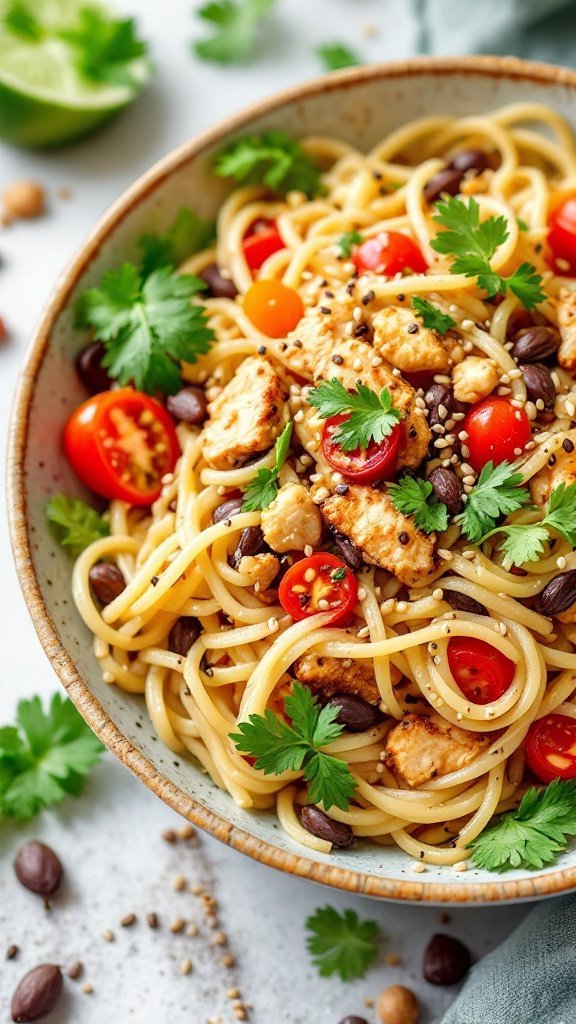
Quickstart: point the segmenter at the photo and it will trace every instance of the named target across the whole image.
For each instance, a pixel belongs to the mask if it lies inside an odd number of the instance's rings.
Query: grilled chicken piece
[[[415,317],[412,311],[401,307],[389,306],[376,313],[372,322],[374,333],[373,344],[375,351],[393,366],[407,373],[423,371],[445,372],[450,369],[454,361],[451,349],[456,347],[442,340],[435,331],[425,327]],[[463,350],[458,347],[460,358]]]
[[[569,453],[561,448],[555,452],[555,461],[553,466],[547,464],[534,475],[530,482],[530,489],[533,502],[541,507],[546,505],[553,490],[563,483],[568,486],[576,482],[576,449]]]
[[[563,287],[559,293],[557,312],[561,341],[558,351],[558,364],[568,370],[576,370],[576,293]]]
[[[253,454],[263,452],[270,448],[281,431],[283,424],[284,396],[280,379],[266,358],[255,356],[246,359],[241,363],[233,377],[209,407],[210,417],[205,427],[203,454],[210,467],[220,470],[230,469],[240,465]]]
[[[418,787],[435,777],[448,774],[468,765],[489,746],[490,738],[480,734],[467,732],[449,723],[438,715],[409,714],[388,733],[386,742],[387,764],[412,787]]]
[[[259,588],[264,591],[268,588],[277,575],[280,567],[280,562],[271,552],[263,552],[252,556],[245,555],[241,558],[238,564],[238,571],[249,576],[253,585],[258,584]]]
[[[468,356],[453,369],[453,376],[454,396],[459,402],[474,404],[490,394],[497,386],[499,382],[499,371],[494,361],[488,358]]]
[[[353,661],[350,665],[350,659],[339,659],[311,654],[305,654],[294,663],[294,672],[298,680],[310,687],[314,693],[322,693],[326,698],[338,693],[346,693],[359,696],[374,705],[380,702],[380,694],[377,687],[373,666],[371,660]]]
[[[306,546],[317,547],[320,543],[323,527],[322,517],[313,502],[308,489],[301,484],[290,482],[281,487],[271,504],[262,511],[261,525],[266,543],[276,552],[286,552],[292,550],[303,551]]]

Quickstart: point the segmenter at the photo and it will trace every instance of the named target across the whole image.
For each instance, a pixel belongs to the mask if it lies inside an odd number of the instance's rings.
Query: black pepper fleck
[[[332,311],[331,308],[325,306],[321,306],[320,308],[320,312],[325,315],[329,315]]]
[[[412,335],[418,332],[419,331],[419,327],[417,323],[413,322],[407,328],[408,333]]]
[[[556,462],[556,457],[553,453],[548,460],[548,465],[550,466],[554,466]]]
[[[343,358],[340,354],[336,353],[334,353],[331,358],[332,358],[333,363],[337,365],[341,365],[343,362]]]
[[[343,483],[339,483],[341,484],[337,484],[335,488],[335,492],[340,495],[345,495],[348,491],[349,488],[347,484]]]
[[[562,445],[563,449],[568,453],[574,452],[574,446],[573,442],[569,439],[565,438]]]
[[[403,293],[399,293],[396,297],[398,302],[402,302],[405,300],[405,296]]]
[[[403,531],[398,535],[398,539],[401,545],[404,546],[408,544],[410,539],[408,533],[404,531]]]
[[[369,304],[375,297],[375,293],[373,290],[369,290],[362,298],[361,301],[363,305]]]
[[[286,351],[288,347],[287,343],[283,342],[282,342],[280,346],[280,348],[282,352]]]
[[[258,354],[262,355],[266,354],[268,348],[264,345],[260,345],[257,350]]]
[[[298,339],[295,339],[293,343],[295,348],[300,349],[302,349],[303,345],[302,341]]]
[[[155,587],[159,581],[159,577],[157,576],[153,576],[150,581],[151,585]]]

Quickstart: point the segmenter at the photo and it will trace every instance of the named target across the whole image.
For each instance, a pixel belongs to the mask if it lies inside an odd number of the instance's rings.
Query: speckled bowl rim
[[[9,433],[7,480],[8,514],[15,562],[24,597],[43,648],[70,698],[101,740],[147,787],[177,812],[224,843],[269,866],[347,892],[391,900],[445,904],[485,904],[536,899],[576,889],[576,866],[531,878],[473,883],[462,881],[446,883],[428,882],[423,879],[389,879],[348,868],[315,862],[303,854],[288,853],[238,827],[202,805],[159,772],[110,719],[79,672],[46,607],[33,564],[27,518],[25,463],[30,412],[36,383],[53,326],[66,305],[78,281],[103,244],[132,209],[183,164],[248,125],[256,117],[267,114],[282,106],[324,92],[338,92],[369,81],[426,75],[453,76],[480,75],[495,78],[503,77],[552,86],[567,86],[573,89],[576,103],[576,71],[513,58],[475,56],[454,58],[419,58],[350,69],[284,90],[226,119],[170,152],[133,183],[101,218],[87,240],[58,281],[29,346],[16,390]]]

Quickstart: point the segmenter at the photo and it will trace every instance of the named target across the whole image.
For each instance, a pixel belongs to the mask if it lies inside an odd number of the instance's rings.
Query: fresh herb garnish
[[[22,37],[31,42],[38,42],[44,37],[44,30],[30,9],[28,5],[18,0],[14,0],[10,4],[1,18],[2,24],[13,33]]]
[[[177,267],[187,258],[210,245],[215,237],[215,222],[200,219],[193,210],[183,207],[178,213],[171,227],[164,233],[157,234],[147,233],[140,236],[137,243],[142,256],[142,276],[147,277],[154,271],[168,266]]]
[[[196,54],[204,60],[226,64],[241,63],[250,57],[256,45],[261,24],[277,0],[211,0],[198,10],[198,16],[211,25],[214,31],[210,38],[197,41],[193,44]]]
[[[271,504],[279,490],[279,473],[286,459],[290,445],[292,433],[292,422],[290,421],[277,439],[275,445],[275,465],[271,468],[260,468],[255,478],[247,486],[244,493],[244,500],[242,506],[243,512],[254,511],[266,508]]]
[[[456,321],[449,315],[445,314],[428,300],[416,296],[412,300],[412,308],[418,317],[422,319],[425,328],[435,330],[438,334],[443,335],[449,330],[456,326]]]
[[[504,552],[503,567],[508,570],[511,566],[520,566],[527,562],[536,561],[544,552],[544,545],[549,538],[549,530],[556,530],[572,547],[576,547],[576,483],[567,486],[562,482],[551,494],[545,516],[538,523],[498,526],[486,536],[502,533],[506,537],[499,549]]]
[[[136,74],[134,62],[144,57],[147,52],[147,44],[136,35],[134,18],[116,19],[101,9],[87,5],[79,9],[76,23],[58,32],[59,37],[71,47],[74,53],[75,65],[79,73],[92,82],[105,82],[112,85],[131,86],[139,83],[141,77]]]
[[[495,466],[491,460],[483,468],[474,487],[470,492],[463,512],[455,518],[455,522],[461,525],[462,533],[473,543],[478,543],[496,526],[498,519],[530,504],[530,495],[528,490],[522,486],[522,475],[515,466],[504,461]]]
[[[324,382],[309,392],[308,403],[318,409],[319,416],[324,419],[344,413],[350,413],[349,417],[338,426],[332,435],[332,440],[346,452],[360,448],[367,448],[371,441],[379,443],[389,436],[402,417],[402,412],[393,406],[391,393],[385,388],[378,394],[358,380],[355,391],[348,392],[338,379],[334,378],[328,382]]]
[[[281,131],[270,131],[262,134],[238,139],[219,154],[215,166],[215,171],[219,176],[232,178],[238,182],[248,185],[265,185],[274,192],[284,194],[292,190],[301,191],[310,196],[320,193],[322,189],[319,170],[300,144]]]
[[[316,698],[306,686],[295,683],[291,694],[285,698],[284,705],[291,724],[267,709],[263,715],[254,714],[238,726],[239,732],[229,736],[240,752],[256,758],[255,767],[267,774],[278,775],[287,771],[301,771],[309,784],[309,795],[312,803],[322,803],[327,810],[333,805],[346,810],[357,785],[346,762],[323,752],[322,748],[340,736],[344,728],[335,721],[339,709],[329,706],[321,707]]]
[[[156,270],[145,279],[134,264],[126,263],[120,268],[108,271],[103,277],[101,285],[84,293],[79,305],[79,322],[94,329],[96,338],[104,343],[106,351],[102,364],[120,384],[133,382],[136,388],[151,394],[172,394],[182,386],[181,362],[194,363],[199,356],[208,352],[214,337],[212,330],[207,326],[205,309],[200,305],[191,303],[192,298],[206,286],[200,279],[187,275],[177,275],[170,266]]]
[[[361,234],[355,230],[350,230],[339,237],[336,243],[339,250],[339,255],[345,258],[349,258],[351,255],[353,246],[359,244],[363,241]]]
[[[84,778],[105,749],[69,700],[55,693],[48,711],[44,711],[39,697],[20,701],[16,713],[16,725],[0,728],[0,814],[22,820],[30,819],[42,808],[61,801],[66,794],[79,795],[82,789]]]
[[[330,578],[335,581],[338,581],[346,578],[347,574],[347,570],[344,566],[333,570],[330,574]]]
[[[497,217],[491,216],[480,223],[480,207],[473,197],[467,202],[457,197],[448,197],[436,204],[437,215],[432,219],[445,230],[437,234],[430,244],[435,251],[455,257],[450,269],[452,273],[477,278],[479,287],[485,290],[489,297],[505,293],[509,288],[527,309],[531,309],[546,298],[542,287],[542,278],[531,264],[523,263],[510,276],[504,277],[491,269],[490,260],[509,235],[506,218],[502,215]]]
[[[362,62],[358,55],[350,48],[344,44],[338,43],[324,44],[317,47],[315,51],[323,64],[324,70],[328,72],[349,67],[360,65]]]
[[[554,861],[558,853],[566,848],[567,837],[576,835],[576,781],[556,779],[541,790],[531,788],[524,795],[518,809],[504,814],[492,825],[486,828],[470,845],[473,860],[478,868],[500,872],[516,868],[538,870]]]
[[[528,223],[519,217],[516,217],[516,222],[518,227],[520,231],[525,231],[523,232],[529,231],[530,227]]]
[[[398,484],[388,484],[388,490],[395,508],[405,515],[413,516],[415,526],[424,533],[441,532],[448,527],[448,513],[446,505],[438,501],[434,494],[432,484],[424,479],[404,476]]]
[[[332,907],[327,906],[317,909],[306,921],[306,927],[309,933],[307,937],[307,948],[311,956],[312,962],[318,969],[320,975],[326,977],[337,973],[343,981],[363,977],[371,963],[375,960],[378,949],[378,925],[372,920],[360,920],[355,911],[349,909],[340,913]]]
[[[60,545],[68,550],[72,557],[76,558],[82,551],[94,541],[110,534],[108,524],[98,512],[79,499],[69,498],[63,494],[56,494],[47,502],[45,512],[53,532]]]

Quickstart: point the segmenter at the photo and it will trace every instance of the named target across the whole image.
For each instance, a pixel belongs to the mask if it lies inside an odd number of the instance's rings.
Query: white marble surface
[[[93,995],[82,995],[79,982],[66,982],[66,999],[49,1019],[54,1024],[101,1024],[105,1019],[142,1024],[200,1024],[219,1014],[224,1024],[234,1020],[226,990],[237,985],[254,1008],[249,1019],[258,1024],[336,1024],[347,1012],[375,1016],[362,1002],[386,985],[401,981],[417,989],[424,1005],[422,1024],[438,1021],[455,993],[433,988],[421,980],[421,955],[429,936],[441,925],[436,909],[370,903],[333,894],[305,882],[277,874],[204,837],[195,849],[165,844],[161,830],[179,826],[175,816],[108,755],[92,776],[82,801],[69,801],[23,828],[0,825],[0,1020],[8,1020],[9,995],[23,971],[41,961],[68,964],[79,957],[86,965],[84,979],[94,986]],[[186,0],[133,0],[129,10],[138,12],[144,34],[153,41],[157,72],[154,86],[136,108],[94,138],[55,153],[40,155],[0,147],[0,189],[12,181],[30,176],[46,185],[51,206],[43,219],[0,231],[0,312],[11,334],[0,350],[0,428],[5,439],[13,387],[28,337],[61,268],[75,251],[98,216],[131,180],[171,147],[225,115],[284,86],[312,77],[318,69],[313,47],[322,40],[348,40],[369,60],[410,54],[416,35],[407,0],[281,0],[256,63],[239,70],[199,64],[188,52],[195,25]],[[17,699],[37,692],[47,695],[59,685],[38,643],[21,596],[11,559],[5,518],[2,514],[0,541],[0,637],[1,663],[0,723],[10,721]],[[304,949],[304,918],[327,901],[377,918],[387,939],[379,962],[363,981],[346,985],[337,980],[318,980]],[[66,866],[67,883],[49,915],[37,899],[14,883],[10,864],[19,842],[32,835],[52,843]],[[523,908],[453,910],[446,930],[465,939],[477,957],[500,941],[523,916]],[[220,923],[238,960],[236,969],[219,965],[220,950],[210,945],[197,896],[171,889],[176,873],[207,888],[218,899]],[[170,934],[169,923],[180,915],[201,925],[198,938]],[[129,910],[141,916],[132,930],[120,929],[117,919]],[[152,933],[142,920],[150,910],[157,910],[163,928]],[[22,948],[17,960],[3,963],[3,948],[14,942]],[[179,964],[189,955],[195,964],[192,974],[182,977]],[[361,34],[366,22],[378,25],[378,35],[368,40]],[[387,951],[401,956],[401,967],[384,966]],[[116,943],[108,944],[99,935],[104,927],[116,931]],[[72,190],[65,202],[56,193],[64,185]]]

